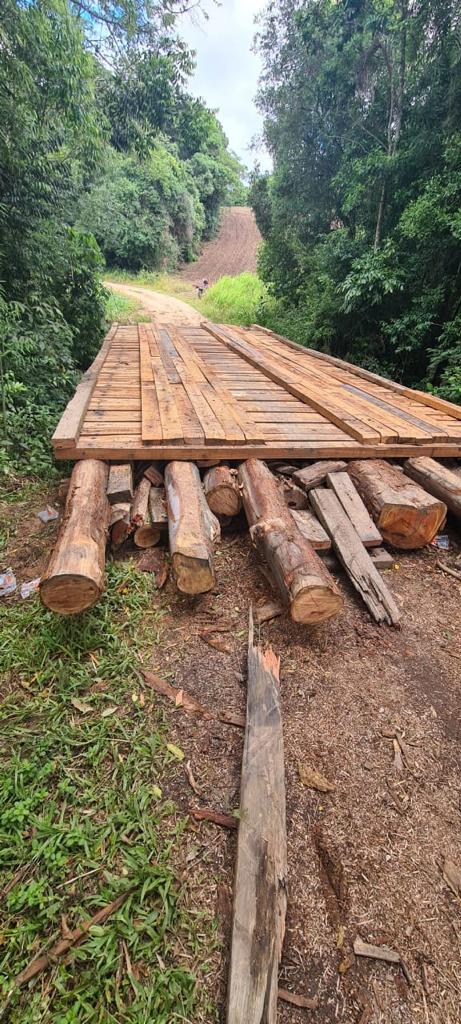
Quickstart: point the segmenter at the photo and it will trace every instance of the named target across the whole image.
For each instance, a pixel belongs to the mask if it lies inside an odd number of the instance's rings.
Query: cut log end
[[[80,614],[92,606],[101,597],[102,589],[95,582],[82,575],[74,574],[68,574],[50,578],[42,583],[40,590],[41,600],[46,607],[52,611],[66,616]]]
[[[135,530],[133,539],[136,546],[142,549],[146,549],[154,546],[160,541],[161,532],[159,527],[152,525],[145,525],[139,527]]]
[[[399,549],[406,550],[418,549],[430,543],[444,523],[446,518],[446,507],[441,503],[426,509],[406,507],[399,507],[394,504],[388,506],[384,505],[379,516],[378,524],[381,535],[386,542]]]
[[[173,554],[172,559],[172,564],[177,586],[182,593],[193,595],[204,593],[212,589],[215,583],[215,577],[208,558],[192,557],[189,555],[178,552]]]
[[[291,618],[296,622],[311,625],[319,623],[335,616],[341,611],[343,600],[340,593],[332,590],[329,586],[318,582],[318,578],[304,577],[292,586],[292,595],[293,595],[290,607]]]

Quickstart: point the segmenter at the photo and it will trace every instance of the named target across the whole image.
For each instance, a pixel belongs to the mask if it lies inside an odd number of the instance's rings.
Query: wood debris
[[[278,990],[278,998],[283,1001],[294,1006],[301,1008],[313,1010],[317,1009],[319,1005],[319,1000],[318,996],[311,998],[300,995],[279,987]]]
[[[233,830],[237,830],[239,826],[239,822],[237,817],[219,811],[209,807],[199,808],[191,807],[189,814],[197,821],[207,821],[220,826]]]
[[[334,784],[330,783],[320,772],[300,762],[298,763],[300,781],[307,787],[315,789],[324,793],[334,792],[336,788]]]

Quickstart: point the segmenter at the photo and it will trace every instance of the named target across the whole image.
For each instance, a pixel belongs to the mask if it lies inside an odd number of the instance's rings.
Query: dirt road
[[[249,207],[223,207],[220,230],[217,238],[204,244],[202,252],[198,260],[193,263],[184,265],[178,275],[194,283],[206,278],[212,284],[224,275],[234,276],[244,272],[256,273],[258,248],[261,242],[261,236],[252,211]]]
[[[135,300],[151,314],[153,319],[164,321],[174,325],[193,324],[199,324],[203,319],[203,315],[187,304],[174,297],[139,286],[125,284],[120,282],[112,282],[105,280],[104,287]]]

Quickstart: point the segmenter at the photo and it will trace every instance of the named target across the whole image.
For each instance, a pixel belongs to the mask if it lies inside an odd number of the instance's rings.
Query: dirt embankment
[[[205,278],[212,284],[225,275],[235,276],[244,272],[256,273],[258,248],[261,242],[261,236],[252,210],[248,207],[236,207],[223,207],[220,229],[217,237],[204,245],[198,260],[193,263],[184,265],[179,271],[179,275],[195,284]]]

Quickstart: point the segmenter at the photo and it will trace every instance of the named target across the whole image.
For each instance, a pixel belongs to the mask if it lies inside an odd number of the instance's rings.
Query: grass
[[[175,868],[183,843],[184,821],[179,821],[173,804],[162,796],[165,783],[177,769],[181,752],[169,743],[168,725],[143,687],[137,666],[143,651],[152,653],[161,636],[161,612],[153,606],[153,582],[129,563],[108,565],[108,589],[98,606],[76,619],[62,619],[45,610],[37,599],[6,604],[0,608],[0,671],[4,689],[0,720],[2,739],[0,759],[0,888],[3,892],[0,938],[0,1019],[5,1011],[11,1024],[165,1024],[201,1020],[205,1005],[204,988],[198,982],[206,973],[214,947],[212,922],[186,906]],[[128,889],[127,902],[102,925],[92,927],[85,941],[68,956],[54,962],[26,991],[15,990],[11,980],[40,952]]]
[[[110,323],[115,321],[123,325],[127,325],[142,322],[147,322],[150,318],[141,305],[134,300],[113,292],[108,292],[108,297],[106,305],[106,320]]]

